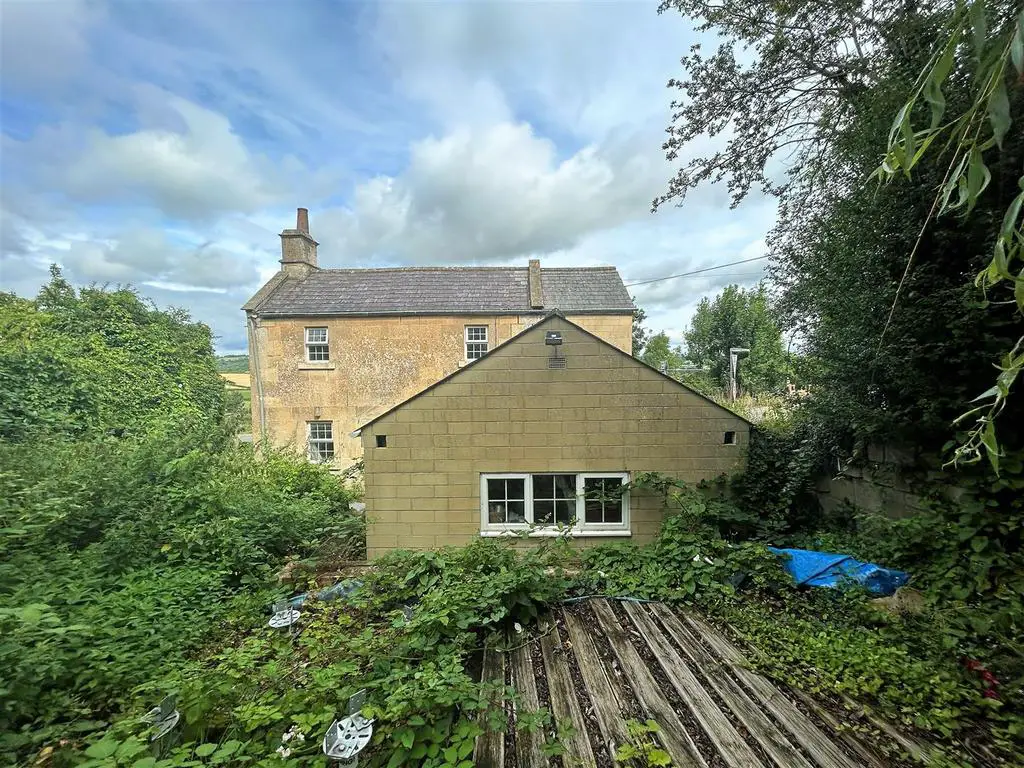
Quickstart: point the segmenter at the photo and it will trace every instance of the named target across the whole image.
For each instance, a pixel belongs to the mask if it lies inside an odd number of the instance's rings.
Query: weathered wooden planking
[[[859,768],[858,764],[849,757],[790,701],[782,692],[764,677],[744,667],[745,661],[739,651],[714,628],[693,616],[684,616],[685,622],[728,663],[734,675],[759,698],[765,706],[822,768]],[[672,613],[660,605],[659,617]]]
[[[504,733],[500,731],[488,731],[478,737],[474,748],[473,759],[475,765],[481,768],[504,768]],[[504,683],[504,668],[505,654],[500,653],[489,647],[485,647],[483,661],[482,680]]]
[[[707,766],[696,745],[661,690],[657,682],[619,623],[607,601],[601,599],[591,603],[599,623],[630,682],[636,697],[662,729],[658,736],[671,756],[674,766],[681,768],[685,766]],[[754,758],[754,762],[740,763],[730,763],[730,765],[757,766],[761,763]],[[686,694],[680,691],[683,698],[689,702]],[[718,717],[725,718],[715,707]],[[708,696],[701,688],[700,695]]]
[[[667,631],[695,666],[699,668],[719,695],[765,751],[780,768],[813,768],[812,764],[791,744],[787,737],[738,684],[721,669],[724,663],[716,659],[698,643],[672,613],[651,612],[662,616]],[[639,623],[652,620],[643,609],[631,610],[632,606],[626,605],[631,617]]]
[[[854,700],[844,695],[844,702],[848,708],[862,711],[871,723],[888,736],[917,762],[926,763],[930,762],[930,754],[933,750],[929,745],[902,732],[892,724],[876,716]]]
[[[864,743],[858,736],[845,729],[842,724],[830,711],[811,696],[801,690],[794,688],[790,691],[809,709],[813,712],[825,723],[836,732],[836,736],[854,752],[867,768],[886,768],[886,763],[869,745]]]
[[[567,612],[563,612],[570,639],[609,755],[613,759],[618,746],[629,742],[629,737],[622,714],[625,697],[618,680],[608,675],[603,662],[592,639],[589,634],[591,629],[583,624],[580,618]]]
[[[636,604],[626,603],[625,609],[642,636],[657,658],[658,662],[675,689],[690,708],[728,765],[743,768],[758,767],[763,764],[760,758],[737,731],[717,703],[707,692],[700,681],[689,668],[643,608]]]
[[[562,764],[570,766],[590,766],[596,763],[587,732],[586,722],[583,717],[574,690],[574,686],[562,648],[558,628],[550,617],[547,621],[551,631],[545,635],[543,629],[540,641],[551,707],[557,727],[572,726],[570,735],[563,743],[565,753]]]
[[[510,653],[511,682],[519,697],[518,707],[515,714],[516,718],[515,749],[517,765],[521,768],[542,768],[550,763],[542,753],[543,733],[540,728],[530,731],[520,728],[520,716],[525,712],[537,712],[540,708],[529,644],[515,648]]]

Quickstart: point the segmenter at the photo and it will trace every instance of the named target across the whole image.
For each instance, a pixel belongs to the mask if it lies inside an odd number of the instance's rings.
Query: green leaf
[[[970,24],[973,34],[973,42],[974,52],[979,64],[983,61],[987,38],[987,23],[985,11],[985,3],[981,0],[973,0],[970,6],[969,12]]]
[[[214,743],[203,743],[195,748],[195,755],[199,757],[206,757],[212,755],[218,748],[218,744]]]
[[[647,755],[647,762],[649,766],[671,766],[671,756],[665,751],[658,748],[654,748],[649,751]]]
[[[118,750],[119,742],[113,738],[107,737],[85,749],[86,756],[97,759],[103,759],[111,756]]]
[[[225,757],[233,754],[241,747],[242,742],[235,740],[230,740],[223,743],[217,753],[217,757]]]
[[[989,98],[987,112],[993,131],[993,135],[998,146],[1002,150],[1002,142],[1011,125],[1010,107],[1004,78],[1000,76],[997,84]]]
[[[895,154],[898,149],[898,144],[897,137],[904,131],[903,124],[909,122],[909,115],[914,102],[911,100],[903,105],[897,114],[891,127],[888,142],[891,152]],[[902,150],[900,150],[900,155],[896,158],[898,166],[902,164]]]
[[[1024,10],[1022,10],[1018,16],[1014,31],[1012,33],[1012,37],[1010,47],[1010,55],[1012,63],[1019,75],[1024,75]]]
[[[400,742],[406,749],[410,749],[413,745],[415,736],[413,730],[407,728],[400,731],[398,735]]]
[[[929,73],[923,91],[923,96],[931,107],[931,129],[936,128],[940,122],[945,110],[946,101],[942,90],[942,86],[953,66],[957,37],[952,35]]]
[[[986,450],[989,461],[996,475],[999,476],[999,446],[996,435],[994,423],[990,420],[985,423],[985,426],[980,436],[981,441]]]
[[[971,151],[967,172],[967,190],[968,200],[967,214],[971,211],[975,205],[978,198],[988,185],[991,180],[991,173],[982,158],[981,151],[975,146]]]
[[[150,756],[148,757],[141,758],[132,764],[132,768],[152,768],[156,765],[157,761],[155,757]]]

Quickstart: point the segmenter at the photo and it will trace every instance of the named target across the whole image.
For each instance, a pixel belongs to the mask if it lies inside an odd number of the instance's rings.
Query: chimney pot
[[[304,208],[297,208],[297,230],[306,234],[309,234],[309,228],[308,209]]]

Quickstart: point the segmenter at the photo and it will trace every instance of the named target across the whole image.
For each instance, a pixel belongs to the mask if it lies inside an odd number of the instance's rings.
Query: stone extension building
[[[662,496],[631,485],[641,473],[655,472],[695,483],[743,468],[750,424],[743,418],[645,364],[555,311],[495,350],[365,424],[358,431],[364,446],[368,557],[373,558],[398,548],[422,549],[465,544],[477,537],[508,537],[520,544],[570,532],[575,545],[631,540],[641,543],[654,539],[666,510]]]

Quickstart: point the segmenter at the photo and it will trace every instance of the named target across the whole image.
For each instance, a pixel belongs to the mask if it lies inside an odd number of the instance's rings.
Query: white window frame
[[[304,327],[305,361],[311,363],[325,363],[330,362],[329,328],[325,326]],[[311,348],[326,348],[326,357],[314,359],[311,356]],[[323,340],[310,341],[310,331],[319,331],[323,330]]]
[[[631,536],[630,495],[627,489],[622,495],[622,523],[586,523],[584,491],[586,478],[610,478],[619,479],[627,486],[631,478],[628,472],[577,472],[568,471],[544,471],[529,473],[480,473],[480,490],[481,536],[488,537],[515,535],[529,529],[531,537],[559,536],[565,531],[556,525],[534,526],[534,502],[533,479],[534,475],[576,475],[576,524],[569,530],[572,536]],[[488,479],[524,479],[526,523],[502,523],[493,524],[489,522],[487,490]]]
[[[471,362],[485,355],[490,351],[489,336],[489,326],[485,325],[466,325],[464,328],[464,358],[466,362]],[[481,344],[485,345],[485,349],[475,357],[470,357],[469,344]],[[483,339],[470,339],[470,330],[479,330],[483,329]]]
[[[311,462],[327,464],[331,463],[335,460],[336,454],[336,449],[335,438],[333,432],[333,421],[329,420],[318,419],[306,422],[307,457]],[[315,424],[325,424],[329,425],[331,438],[312,438],[312,426]],[[313,448],[314,444],[320,445],[330,443],[331,458],[326,458],[321,456],[319,451],[314,453]]]

